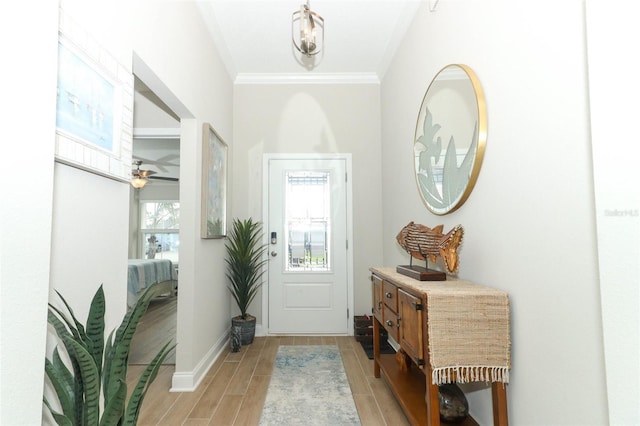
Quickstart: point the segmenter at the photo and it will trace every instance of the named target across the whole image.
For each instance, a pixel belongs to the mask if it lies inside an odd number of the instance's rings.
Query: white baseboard
[[[172,385],[170,392],[194,392],[213,364],[221,354],[229,343],[229,334],[227,331],[212,347],[191,372],[175,372],[172,377]]]
[[[255,332],[255,336],[265,336],[267,335],[266,331],[263,327],[262,324],[257,324],[256,327]]]

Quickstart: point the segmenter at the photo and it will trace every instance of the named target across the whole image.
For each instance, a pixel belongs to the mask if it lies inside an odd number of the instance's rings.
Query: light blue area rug
[[[275,364],[262,413],[260,424],[265,426],[300,425],[344,426],[353,425],[361,425],[339,351],[338,346],[280,346],[276,355]]]

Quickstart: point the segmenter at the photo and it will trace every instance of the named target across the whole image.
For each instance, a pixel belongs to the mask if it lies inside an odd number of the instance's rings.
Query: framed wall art
[[[226,144],[209,123],[203,123],[203,144],[202,157],[203,161],[202,168],[203,172],[202,179],[202,213],[201,238],[224,238],[226,234],[227,182],[227,174],[228,148]]]
[[[56,114],[56,140],[55,155],[56,161],[110,178],[126,182],[130,180],[132,157],[133,99],[133,75],[102,47],[86,32],[60,10],[60,18],[58,52],[58,68]]]

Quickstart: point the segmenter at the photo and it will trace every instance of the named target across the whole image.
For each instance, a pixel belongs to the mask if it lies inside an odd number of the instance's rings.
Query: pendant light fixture
[[[295,11],[292,16],[292,40],[295,47],[299,52],[308,57],[316,55],[322,51],[324,47],[324,19],[317,13],[310,9],[309,0],[305,4],[301,5],[299,10]]]

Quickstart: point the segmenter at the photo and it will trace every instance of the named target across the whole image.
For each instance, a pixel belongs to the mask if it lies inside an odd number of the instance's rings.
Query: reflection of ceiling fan
[[[151,170],[145,170],[139,169],[143,162],[142,160],[135,160],[133,164],[137,167],[132,170],[132,179],[131,184],[136,188],[141,188],[151,179],[163,180],[172,181],[178,181],[178,178],[170,177],[158,176],[154,176],[158,172]]]

